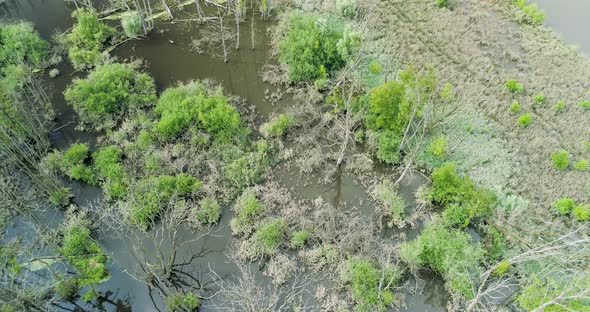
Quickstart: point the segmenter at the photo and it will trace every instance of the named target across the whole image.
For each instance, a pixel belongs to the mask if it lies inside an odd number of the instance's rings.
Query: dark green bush
[[[72,16],[76,19],[76,23],[69,34],[65,37],[68,45],[68,55],[75,69],[83,69],[92,67],[98,64],[101,58],[102,51],[106,48],[111,38],[115,33],[114,29],[100,22],[96,12],[90,9],[82,9],[75,12]]]
[[[90,125],[97,130],[112,128],[130,109],[138,109],[152,105],[156,98],[155,85],[153,79],[147,74],[138,72],[135,65],[115,63],[100,66],[93,70],[86,79],[75,79],[71,85],[67,88],[64,94],[67,102],[72,105],[80,117],[82,122]]]
[[[483,188],[476,186],[475,182],[466,176],[461,176],[457,173],[455,164],[451,163],[447,163],[440,167],[435,169],[432,174],[432,187],[430,195],[434,201],[444,206],[443,217],[449,224],[457,226],[467,226],[474,219],[486,217],[492,214],[495,201],[494,194]]]
[[[335,18],[328,16],[321,16],[311,13],[295,10],[283,18],[278,28],[285,30],[284,36],[279,43],[279,60],[288,66],[288,73],[290,81],[305,81],[314,80],[320,77],[320,68],[324,68],[329,73],[340,68],[345,65],[345,60],[338,52],[337,43],[343,36],[344,27],[342,22]]]

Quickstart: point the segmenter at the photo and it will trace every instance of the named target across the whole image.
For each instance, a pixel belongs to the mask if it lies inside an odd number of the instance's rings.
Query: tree
[[[100,61],[102,51],[106,48],[115,32],[115,30],[99,21],[97,14],[93,9],[79,9],[72,15],[76,19],[76,23],[69,34],[65,37],[68,45],[68,55],[75,69],[83,69],[90,68],[97,65]]]
[[[133,64],[126,64],[115,63],[98,66],[84,79],[75,79],[71,85],[67,88],[64,94],[67,102],[72,105],[81,118],[82,123],[90,126],[95,130],[103,130],[111,128],[117,124],[128,111],[151,106],[156,101],[156,95],[154,81],[149,75],[137,71],[137,66]]]

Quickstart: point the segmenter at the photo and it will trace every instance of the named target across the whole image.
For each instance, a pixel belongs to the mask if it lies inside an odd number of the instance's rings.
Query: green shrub
[[[69,34],[65,37],[68,45],[68,55],[75,69],[83,69],[92,67],[98,64],[101,58],[101,53],[107,46],[111,37],[116,33],[114,29],[100,22],[98,19],[97,13],[93,10],[87,9],[77,10],[72,16],[76,19],[76,23]]]
[[[525,113],[518,117],[517,124],[521,127],[525,128],[529,126],[531,124],[532,120],[531,114],[529,113]]]
[[[576,205],[573,209],[573,214],[578,221],[585,221],[590,220],[590,205],[586,204],[578,204],[580,205]]]
[[[261,181],[267,168],[271,165],[271,152],[268,144],[265,140],[261,140],[256,143],[256,150],[252,151],[245,151],[235,146],[226,146],[222,153],[222,158],[224,165],[223,172],[224,176],[232,191],[232,193],[237,194],[247,187],[251,186]]]
[[[568,168],[570,160],[570,153],[565,150],[559,150],[561,151],[554,152],[550,154],[550,158],[552,159],[553,165],[556,169],[560,170],[564,170]]]
[[[489,225],[484,228],[484,247],[486,251],[487,258],[493,262],[498,260],[503,257],[507,249],[507,243],[506,239],[502,233],[495,227],[491,225]]]
[[[433,155],[437,157],[441,158],[445,156],[447,152],[447,147],[448,143],[447,138],[443,135],[439,135],[430,141],[430,143],[428,147],[428,152]]]
[[[584,171],[588,170],[588,160],[587,159],[583,159],[576,161],[573,165],[575,169],[580,171]]]
[[[74,277],[65,277],[58,282],[55,286],[55,292],[61,299],[66,300],[70,300],[74,298],[77,293],[79,287],[78,284],[78,279]]]
[[[200,304],[200,299],[194,294],[189,292],[187,293],[182,293],[179,292],[168,295],[165,300],[167,311],[172,312],[192,312],[197,311]]]
[[[320,77],[320,69],[322,65],[329,74],[345,65],[345,61],[342,56],[338,53],[337,46],[338,41],[343,38],[343,23],[339,20],[329,16],[326,17],[315,14],[294,10],[282,19],[277,29],[286,31],[278,45],[280,62],[287,65],[289,79],[294,82],[315,80]]]
[[[462,177],[457,174],[456,169],[456,165],[452,163],[447,163],[440,167],[433,170],[432,177],[432,187],[430,195],[434,201],[444,206],[443,217],[450,225],[463,226],[467,226],[473,219],[486,217],[492,214],[495,203],[495,197],[489,190],[482,188],[476,186],[475,182],[466,176]]]
[[[350,18],[354,18],[356,15],[356,0],[336,0],[336,10],[341,16]]]
[[[580,101],[578,104],[582,109],[586,110],[590,110],[590,100],[582,100],[584,101]]]
[[[544,93],[539,93],[535,95],[534,94],[533,100],[535,105],[541,105],[545,102],[546,98],[546,97]]]
[[[352,259],[347,261],[345,269],[341,277],[343,281],[350,284],[352,296],[356,303],[356,307],[355,311],[363,312],[376,311],[384,312],[396,300],[392,290],[395,287],[400,276],[400,272],[394,269],[385,271],[379,269],[369,261],[360,259]]]
[[[439,223],[434,223],[428,225],[414,241],[402,243],[399,251],[404,250],[402,259],[409,259],[416,262],[421,266],[425,266],[441,274],[449,288],[454,292],[468,298],[473,298],[474,294],[474,288],[471,281],[471,277],[479,275],[480,267],[480,262],[482,261],[484,252],[479,244],[471,243],[469,234],[457,229],[450,229]]]
[[[376,185],[374,189],[371,193],[371,197],[378,203],[379,209],[378,215],[383,218],[383,219],[390,228],[401,222],[405,213],[406,204],[403,198],[398,193],[395,186],[391,180],[385,180]]]
[[[260,131],[265,137],[280,137],[284,135],[289,127],[294,123],[293,117],[284,114],[280,114],[275,117],[268,122],[262,125]]]
[[[267,255],[274,254],[279,247],[282,243],[285,234],[286,228],[286,222],[282,219],[275,219],[264,222],[256,232],[255,236],[255,240],[260,253]]]
[[[86,79],[74,79],[73,83],[67,88],[64,94],[67,102],[72,105],[80,117],[82,122],[90,125],[97,130],[112,128],[124,115],[129,109],[139,109],[150,105],[156,100],[155,85],[153,79],[147,74],[138,72],[134,65],[114,63],[99,66],[90,73]]]
[[[442,7],[447,7],[449,3],[449,0],[435,0],[437,5],[437,6]]]
[[[307,242],[311,235],[309,231],[305,230],[300,230],[302,231],[297,231],[293,233],[292,238],[291,236],[290,244],[292,248],[300,248],[304,247],[306,242]]]
[[[126,174],[120,162],[123,152],[119,147],[112,145],[104,147],[93,153],[94,169],[96,171],[99,179],[104,180],[103,189],[109,197],[116,198],[124,198],[126,195],[127,185],[124,181]]]
[[[65,207],[69,204],[70,200],[73,196],[72,192],[71,194],[71,189],[66,187],[61,187],[56,190],[50,193],[49,197],[49,201],[53,204],[58,206]]]
[[[510,262],[506,260],[504,260],[499,263],[493,273],[493,275],[497,276],[501,276],[505,274],[508,270],[510,267]]]
[[[552,312],[578,311],[581,312],[588,311],[588,300],[579,298],[578,294],[588,290],[588,276],[585,274],[577,274],[573,276],[569,274],[561,276],[557,278],[548,275],[542,274],[533,274],[524,280],[516,299],[523,311],[532,311],[543,306],[543,311]],[[551,301],[555,298],[562,298],[562,300]]]
[[[515,79],[510,79],[505,82],[505,86],[507,90],[511,93],[519,93],[523,91],[524,89],[523,85],[520,83]]]
[[[520,10],[521,18],[522,22],[534,25],[539,25],[544,21],[545,15],[544,11],[538,9],[538,5],[535,3],[527,4],[527,0],[512,0],[515,4]]]
[[[196,214],[196,218],[200,224],[214,224],[218,222],[221,216],[221,208],[219,204],[215,198],[211,197],[204,197],[199,203],[199,208]]]
[[[339,55],[346,61],[350,60],[354,58],[355,54],[361,46],[362,37],[361,33],[357,31],[353,31],[350,25],[346,25],[343,32],[342,37],[337,43],[337,50]]]
[[[139,36],[139,35],[143,34],[144,30],[143,31],[144,22],[143,17],[141,13],[137,11],[128,11],[121,15],[121,25],[127,37],[134,38]]]
[[[556,112],[561,112],[565,110],[565,102],[564,100],[560,100],[552,106],[552,110],[554,110]]]
[[[252,190],[245,190],[237,200],[234,207],[235,215],[231,222],[231,226],[233,234],[249,234],[255,222],[264,211],[265,207],[258,199]]]
[[[553,203],[553,205],[556,211],[561,215],[566,215],[571,213],[575,206],[575,201],[571,198],[560,198]]]
[[[89,154],[89,146],[85,143],[74,143],[64,153],[59,166],[61,171],[73,179],[82,181],[92,185],[96,185],[96,176],[93,170],[85,164],[85,162]]]
[[[228,101],[221,88],[213,88],[208,81],[192,81],[185,84],[181,84],[176,87],[166,89],[162,94],[154,110],[160,117],[156,125],[156,130],[163,138],[174,138],[193,125],[204,130],[215,138],[216,142],[227,143],[237,140],[242,140],[247,131],[241,124],[239,113]]]
[[[517,113],[521,111],[521,107],[519,102],[516,100],[514,100],[511,104],[509,108],[509,111],[513,113]]]
[[[14,23],[0,23],[0,53],[0,68],[2,76],[6,75],[5,70],[11,65],[19,65],[23,63],[27,63],[35,66],[39,66],[47,60],[47,52],[49,49],[47,42],[41,39],[31,23],[23,22],[18,22]]]
[[[400,151],[401,137],[393,131],[387,130],[377,132],[376,136],[377,144],[377,158],[382,161],[389,164],[394,164],[399,162],[400,158]]]

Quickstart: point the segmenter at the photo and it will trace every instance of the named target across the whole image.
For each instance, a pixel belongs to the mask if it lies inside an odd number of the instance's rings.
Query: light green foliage
[[[516,100],[514,100],[511,104],[509,108],[509,111],[513,113],[517,113],[521,111],[521,107],[519,102]]]
[[[79,274],[77,278],[77,283],[79,287],[97,284],[109,276],[107,265],[108,259],[96,241],[92,239],[89,227],[89,221],[83,214],[70,212],[62,231],[63,237],[59,251],[72,264]]]
[[[172,312],[193,312],[197,311],[200,304],[200,300],[197,295],[189,292],[187,293],[182,293],[178,292],[173,294],[168,295],[165,300],[167,311]]]
[[[343,282],[349,283],[351,288],[351,293],[356,303],[355,311],[364,312],[380,311],[382,312],[386,311],[388,307],[392,305],[395,299],[392,289],[396,286],[401,274],[401,272],[396,268],[385,270],[381,270],[369,261],[361,259],[352,259],[347,261],[345,271],[340,275]]]
[[[315,14],[295,10],[291,12],[281,20],[278,29],[285,31],[283,39],[279,42],[279,60],[288,66],[288,71],[289,79],[294,82],[314,80],[320,77],[320,69],[322,65],[329,74],[345,65],[345,61],[338,51],[337,44],[343,36],[343,23],[339,20],[330,16],[322,16]]]
[[[504,260],[499,263],[493,273],[493,275],[497,276],[501,276],[505,274],[508,270],[510,267],[510,262],[506,260]]]
[[[578,104],[582,109],[586,110],[590,110],[590,100],[583,100],[578,103]]]
[[[561,112],[565,110],[565,102],[564,100],[560,100],[552,106],[552,110],[554,110],[556,112]]]
[[[121,15],[121,25],[127,37],[133,38],[137,37],[143,33],[143,17],[141,13],[137,11],[130,11]]]
[[[64,152],[59,165],[60,170],[71,178],[76,180],[80,180],[92,185],[96,184],[96,176],[91,167],[87,166],[85,162],[89,155],[89,146],[85,143],[74,143]]]
[[[0,23],[0,69],[4,70],[10,65],[18,65],[24,62],[35,66],[39,66],[46,61],[47,56],[47,52],[49,48],[47,43],[41,39],[30,23],[21,22],[15,23]],[[6,74],[3,70],[0,76],[5,76]]]
[[[449,3],[449,0],[435,0],[437,5],[440,7],[447,7]]]
[[[454,226],[466,226],[470,224],[471,220],[486,217],[492,214],[495,201],[494,195],[486,189],[476,186],[475,182],[468,177],[458,175],[456,169],[456,165],[452,163],[448,163],[440,167],[435,169],[432,174],[432,187],[430,195],[434,201],[444,206],[443,217],[445,221]]]
[[[534,25],[538,25],[543,23],[545,16],[544,10],[538,10],[538,5],[535,3],[527,4],[527,0],[513,0],[514,3],[520,11],[522,23],[523,22]]]
[[[387,82],[370,90],[368,94],[368,111],[365,124],[370,130],[390,130],[401,137],[413,113],[415,112],[415,118],[421,117],[421,109],[424,104],[429,98],[436,85],[436,78],[432,70],[427,70],[423,72],[419,72],[413,67],[409,67],[405,70],[399,72],[398,78]]]
[[[588,164],[588,160],[587,159],[583,159],[576,161],[573,165],[575,169],[580,171],[584,171],[588,170],[589,165]]]
[[[553,205],[556,211],[561,215],[565,215],[570,214],[575,206],[575,204],[574,199],[570,198],[564,198],[566,197],[556,200],[553,204]]]
[[[304,247],[306,242],[307,242],[311,235],[309,231],[305,230],[301,230],[293,233],[290,242],[291,247],[296,249]]]
[[[544,93],[539,93],[535,95],[534,94],[533,100],[535,105],[541,105],[545,102],[546,98],[546,97]]]
[[[235,215],[230,224],[234,234],[249,234],[254,224],[263,212],[265,209],[264,205],[260,202],[252,190],[245,190],[237,200],[234,207]]]
[[[573,214],[577,221],[585,221],[590,220],[590,205],[586,204],[578,204],[580,205],[576,205],[573,209]]]
[[[261,126],[260,131],[265,137],[280,137],[284,135],[289,127],[294,123],[293,117],[284,114],[280,114]]]
[[[428,148],[428,152],[434,156],[441,158],[444,157],[447,152],[447,147],[448,143],[447,138],[443,135],[438,135],[431,140],[429,145]]]
[[[580,298],[580,294],[590,288],[590,276],[587,271],[582,273],[571,278],[557,280],[550,277],[543,276],[542,274],[529,277],[516,298],[520,307],[526,311],[531,311],[542,306],[546,306],[541,311],[554,312],[579,311],[589,311],[590,305],[587,300]],[[553,303],[549,302],[555,298],[563,298]]]
[[[186,196],[200,188],[202,184],[199,180],[186,174],[180,174],[175,176],[166,175],[162,175],[155,177],[150,177],[139,180],[130,191],[131,191],[130,209],[127,213],[128,222],[132,223],[142,229],[147,229],[160,213],[164,206],[168,204],[173,198]]]
[[[399,195],[395,186],[392,181],[387,179],[376,185],[371,194],[372,198],[378,203],[379,211],[379,215],[386,223],[390,227],[400,223],[403,219],[405,212],[406,204],[403,198]]]
[[[356,0],[336,0],[336,10],[341,16],[350,18],[354,18],[356,15],[356,11],[357,9],[356,4]]]
[[[226,146],[222,153],[222,159],[224,163],[223,173],[227,183],[234,194],[238,194],[245,188],[261,181],[267,168],[271,165],[271,161],[270,157],[271,153],[270,148],[267,141],[259,140],[256,144],[254,151],[245,151],[235,146]]]
[[[532,120],[531,114],[529,113],[525,113],[518,117],[517,124],[521,127],[525,128],[529,126],[531,124]]]
[[[389,164],[394,164],[400,161],[400,150],[401,138],[398,134],[393,131],[389,130],[385,130],[376,133],[377,153],[377,158],[382,161]]]
[[[98,64],[101,58],[102,51],[106,48],[111,38],[115,32],[115,30],[99,21],[95,11],[88,9],[82,9],[75,12],[72,16],[76,19],[76,23],[69,34],[65,37],[68,45],[68,55],[75,69],[83,69],[92,67]]]
[[[109,146],[106,146],[93,153],[94,168],[99,178],[104,182],[102,185],[103,189],[110,198],[125,198],[127,191],[127,185],[124,180],[126,178],[126,174],[121,163],[121,159],[123,152],[119,147],[113,145]]]
[[[554,152],[550,154],[550,157],[553,163],[553,165],[556,169],[560,170],[564,170],[568,168],[570,161],[570,153],[565,150],[559,150],[561,151]]]
[[[282,243],[286,230],[286,222],[282,219],[274,219],[266,221],[262,224],[255,234],[255,240],[260,253],[267,255],[274,254]]]
[[[519,93],[523,91],[524,89],[523,85],[520,83],[515,79],[510,79],[505,82],[505,86],[507,90],[511,93]]]
[[[352,28],[350,25],[346,25],[343,32],[342,37],[337,43],[336,47],[339,54],[343,59],[347,61],[352,59],[355,55],[361,45],[362,38],[362,34],[360,32],[352,30]]]
[[[107,129],[115,126],[128,110],[142,108],[150,105],[156,100],[155,85],[153,80],[148,74],[137,72],[135,65],[114,63],[99,66],[95,69],[84,79],[75,79],[71,85],[67,88],[64,94],[66,101],[73,106],[80,117],[82,122],[88,124],[97,130]]]
[[[439,223],[434,223],[427,226],[417,238],[416,240],[410,242],[402,243],[400,247],[400,252],[404,261],[411,261],[409,266],[425,266],[441,274],[451,290],[468,298],[474,297],[472,281],[472,277],[478,276],[480,268],[480,263],[483,259],[484,252],[480,245],[475,243],[471,243],[469,235],[461,230],[448,228]]]
[[[166,89],[161,96],[154,110],[160,117],[156,125],[156,130],[163,138],[172,138],[176,137],[193,125],[206,131],[215,138],[215,142],[228,143],[232,141],[242,140],[247,130],[241,125],[240,116],[237,110],[229,104],[227,98],[220,87],[212,87],[208,81],[192,81],[185,84],[181,84],[176,87]]]
[[[219,204],[215,198],[211,197],[204,197],[199,203],[199,208],[196,214],[196,218],[200,224],[209,224],[209,225],[217,223],[221,216],[221,208]]]

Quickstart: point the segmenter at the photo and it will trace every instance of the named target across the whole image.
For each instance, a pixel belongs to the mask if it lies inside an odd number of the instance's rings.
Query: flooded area
[[[590,34],[588,31],[590,28],[590,1],[584,0],[537,0],[539,7],[545,11],[545,20],[544,24],[557,32],[564,39],[566,43],[579,47],[579,51],[590,56]]]

